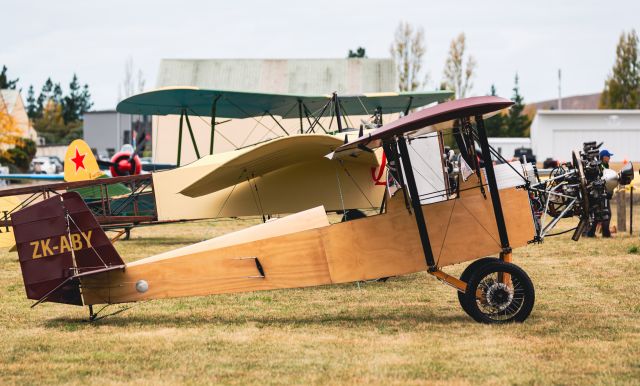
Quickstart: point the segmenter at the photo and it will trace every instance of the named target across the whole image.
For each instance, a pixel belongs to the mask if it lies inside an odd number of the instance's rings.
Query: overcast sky
[[[514,74],[519,73],[522,93],[528,102],[557,97],[557,70],[561,67],[563,74],[563,96],[599,92],[614,61],[615,49],[620,33],[633,28],[640,30],[640,0],[578,1],[545,0],[527,1],[399,1],[326,1],[319,0],[269,1],[112,1],[22,1],[5,2],[2,6],[3,39],[0,45],[0,64],[8,65],[11,77],[20,76],[20,85],[25,93],[29,84],[34,84],[38,91],[47,76],[66,85],[74,72],[90,86],[97,109],[114,108],[118,97],[118,86],[124,77],[124,64],[129,55],[145,75],[147,88],[154,88],[161,58],[344,58],[349,50],[363,45],[369,57],[378,58],[388,57],[395,28],[401,20],[424,28],[427,50],[424,64],[429,73],[429,89],[439,84],[450,41],[461,32],[466,32],[469,52],[474,56],[478,64],[473,95],[488,94],[491,84],[496,84],[499,95],[510,97]]]

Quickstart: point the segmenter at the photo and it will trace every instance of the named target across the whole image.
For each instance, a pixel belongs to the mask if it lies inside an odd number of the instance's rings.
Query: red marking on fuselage
[[[383,151],[380,167],[376,177],[376,167],[372,167],[371,170],[371,175],[375,185],[386,185],[386,182],[381,180],[383,176],[385,167],[386,165],[386,155]]]

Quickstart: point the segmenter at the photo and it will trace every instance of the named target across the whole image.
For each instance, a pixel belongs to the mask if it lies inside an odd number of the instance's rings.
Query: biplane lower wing
[[[342,140],[330,135],[297,135],[277,139],[243,150],[211,155],[178,169],[153,173],[153,181],[159,221],[169,221],[183,219],[193,219],[292,213],[322,205],[329,211],[346,209],[378,207],[382,201],[385,186],[373,178],[379,174],[381,151],[338,163],[323,157],[342,144]],[[180,193],[186,189],[191,197]]]

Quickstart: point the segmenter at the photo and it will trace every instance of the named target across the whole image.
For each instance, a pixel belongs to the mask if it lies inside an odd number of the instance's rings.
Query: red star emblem
[[[87,154],[80,154],[77,148],[75,150],[75,157],[70,159],[75,165],[75,170],[76,172],[81,168],[86,170],[84,164],[84,159],[86,155]]]

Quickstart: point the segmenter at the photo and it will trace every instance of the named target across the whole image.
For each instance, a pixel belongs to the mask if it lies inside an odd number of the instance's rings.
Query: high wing
[[[419,130],[420,134],[428,134],[442,129],[434,125],[462,117],[482,116],[495,113],[510,106],[514,103],[510,100],[495,96],[481,96],[450,101],[426,108],[410,115],[401,118],[370,132],[355,140],[340,146],[330,158],[346,158],[351,157],[366,151],[365,147],[369,149],[374,149],[382,146],[382,140],[398,135],[410,134]]]
[[[201,89],[194,87],[170,87],[137,94],[125,99],[117,105],[117,112],[132,114],[157,115],[179,114],[185,109],[187,113],[202,116],[214,116],[229,118],[243,118],[261,116],[267,113],[284,118],[295,118],[301,116],[301,107],[315,116],[321,115],[326,116],[332,114],[328,109],[322,111],[324,106],[332,100],[332,95],[301,95]],[[441,90],[425,92],[405,92],[367,93],[356,95],[341,95],[339,99],[346,115],[371,115],[379,108],[383,114],[403,112],[410,108],[421,107],[436,102],[441,102],[453,96],[452,91]],[[215,103],[215,112],[212,108]]]

